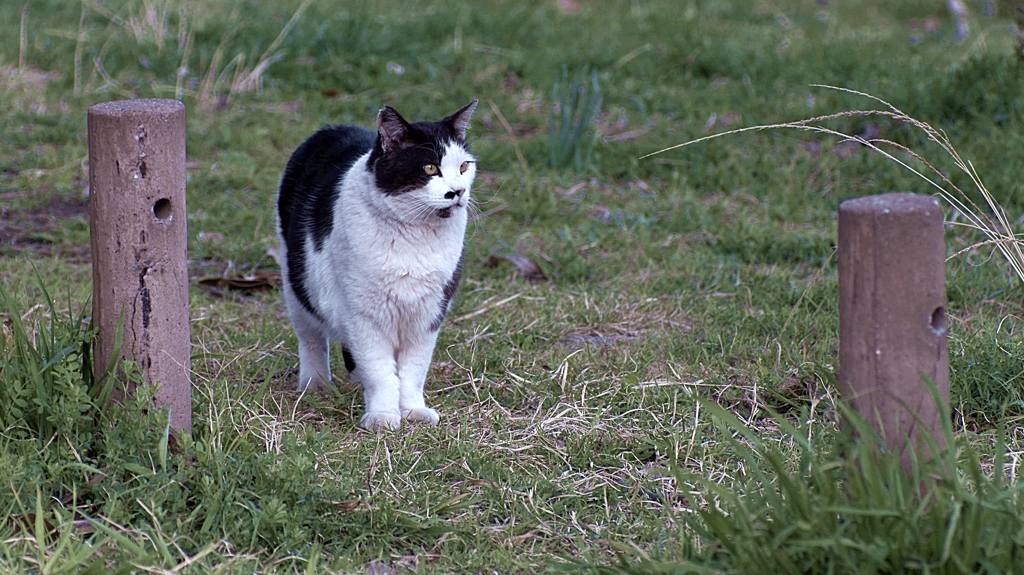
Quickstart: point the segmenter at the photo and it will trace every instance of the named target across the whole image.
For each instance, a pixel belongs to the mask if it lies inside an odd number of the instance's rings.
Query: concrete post
[[[108,365],[114,350],[116,329],[123,312],[124,321],[121,357],[137,360],[148,383],[159,386],[156,403],[170,409],[170,425],[177,430],[191,431],[190,330],[187,264],[185,115],[184,105],[176,100],[141,99],[98,104],[88,110],[91,239],[93,263],[93,323],[99,327],[95,366],[99,373]],[[115,401],[124,399],[115,387]]]
[[[889,449],[900,453],[905,469],[910,464],[908,445],[912,445],[921,459],[930,458],[930,452],[920,440],[922,430],[927,430],[943,445],[940,413],[922,379],[923,374],[934,380],[944,401],[948,404],[949,383],[945,285],[945,247],[942,211],[937,198],[909,193],[893,193],[850,200],[840,204],[838,257],[840,297],[840,387],[855,409],[882,434]]]

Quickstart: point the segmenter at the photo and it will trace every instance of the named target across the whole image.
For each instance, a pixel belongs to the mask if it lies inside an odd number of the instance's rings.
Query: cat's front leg
[[[369,330],[364,330],[359,342],[349,342],[351,355],[355,365],[354,375],[361,382],[364,393],[365,411],[361,419],[360,426],[370,430],[397,429],[401,426],[401,414],[399,402],[399,379],[397,375],[395,354],[392,345],[388,344],[383,338],[370,335]]]
[[[438,423],[439,415],[437,411],[426,406],[424,395],[424,386],[430,363],[438,335],[438,331],[431,331],[409,341],[405,342],[397,355],[400,386],[399,402],[402,418],[432,424]]]

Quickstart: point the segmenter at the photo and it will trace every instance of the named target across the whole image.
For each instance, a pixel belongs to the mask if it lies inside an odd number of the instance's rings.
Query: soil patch
[[[89,203],[81,201],[77,196],[54,196],[44,205],[36,209],[21,211],[4,204],[0,195],[0,255],[12,256],[30,253],[45,257],[58,253],[62,259],[71,263],[87,264],[91,262],[91,248],[87,243],[83,245],[68,245],[61,240],[69,220],[82,219],[89,220]]]

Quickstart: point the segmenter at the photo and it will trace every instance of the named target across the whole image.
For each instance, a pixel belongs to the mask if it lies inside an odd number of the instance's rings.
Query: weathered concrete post
[[[840,298],[840,387],[855,409],[881,432],[889,449],[900,453],[905,468],[910,464],[908,445],[913,445],[919,457],[927,458],[930,452],[920,439],[922,429],[931,433],[942,446],[941,416],[921,376],[925,375],[932,379],[948,404],[949,384],[945,286],[945,249],[942,211],[938,201],[930,196],[905,193],[893,193],[850,200],[840,204],[838,253]]]
[[[91,239],[93,262],[93,323],[100,328],[96,351],[96,369],[100,372],[106,367],[114,351],[117,325],[124,312],[122,357],[137,360],[147,382],[158,386],[157,403],[170,409],[170,425],[178,430],[191,431],[190,333],[187,264],[186,192],[185,109],[180,101],[161,99],[141,99],[98,104],[88,110]],[[115,401],[123,399],[115,389]]]

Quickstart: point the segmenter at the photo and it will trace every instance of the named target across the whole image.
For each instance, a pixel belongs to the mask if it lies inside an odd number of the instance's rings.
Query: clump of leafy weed
[[[556,82],[553,91],[553,99],[557,104],[552,110],[549,121],[549,141],[552,169],[562,169],[572,166],[579,172],[585,171],[590,166],[595,134],[594,121],[599,114],[602,101],[596,70],[591,73],[589,90],[585,81],[577,79],[569,83],[567,73],[564,69],[561,83]]]
[[[110,397],[110,381],[106,376],[94,381],[91,346],[97,332],[85,320],[86,310],[60,312],[46,288],[39,285],[44,302],[21,314],[13,295],[0,284],[0,313],[3,317],[3,333],[0,339],[0,423],[3,428],[18,433],[28,433],[44,439],[56,436],[87,434],[93,430],[97,413]],[[25,325],[35,315],[46,316],[34,322],[38,329]]]

